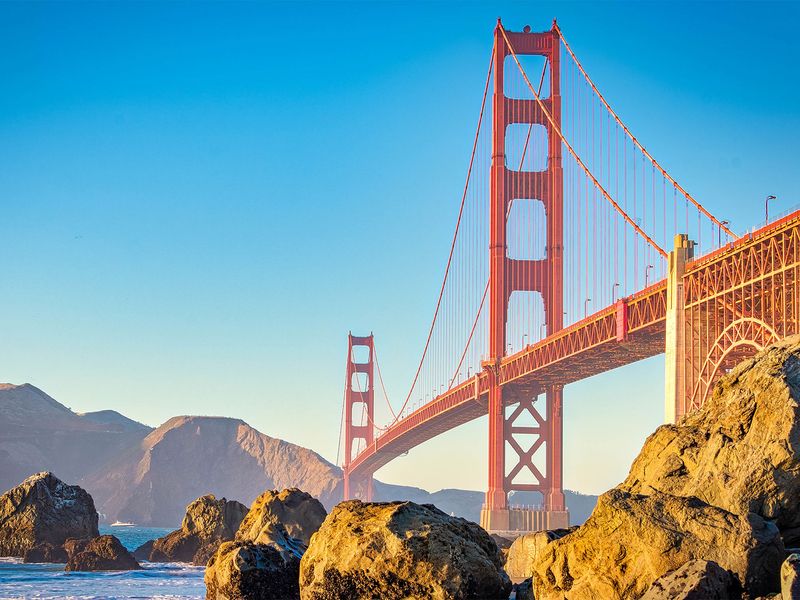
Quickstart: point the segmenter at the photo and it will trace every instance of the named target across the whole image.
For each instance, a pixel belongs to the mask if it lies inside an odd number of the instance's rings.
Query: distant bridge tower
[[[506,58],[512,55],[499,22],[495,30],[492,155],[490,201],[490,278],[489,359],[484,364],[489,376],[489,482],[480,524],[489,531],[527,530],[563,527],[569,523],[562,488],[562,386],[548,386],[540,391],[545,395],[545,416],[533,405],[538,396],[529,394],[511,399],[498,381],[499,365],[506,352],[506,330],[510,297],[513,291],[538,292],[542,297],[545,313],[546,332],[548,336],[563,328],[563,177],[561,140],[535,99],[518,99],[506,97],[504,90],[504,70]],[[519,200],[536,200],[543,204],[546,217],[546,256],[539,260],[519,260],[508,257],[506,237],[509,209],[512,203]],[[542,100],[557,127],[561,124],[560,67],[560,38],[555,24],[550,31],[532,34],[527,26],[524,32],[505,32],[517,55],[540,55],[550,63],[549,97]],[[547,133],[548,155],[546,169],[538,171],[523,171],[510,168],[506,160],[506,136],[508,126],[517,123],[543,126]],[[513,490],[541,492],[544,499],[544,511],[509,510],[507,493]],[[545,451],[545,473],[535,466],[532,457],[542,445]],[[526,410],[538,424],[534,426],[516,426],[514,422]],[[515,451],[516,463],[506,472],[506,443]],[[506,418],[506,404],[518,403],[518,408]],[[526,470],[536,483],[518,481]]]
[[[367,446],[374,442],[374,355],[374,336],[371,334],[365,337],[353,336],[351,332],[348,337],[348,346],[345,389],[344,459],[343,472],[343,498],[346,500],[359,497],[367,501],[372,501],[373,491],[373,478],[371,473],[355,478],[350,476],[350,464],[352,460],[355,442],[362,439]],[[367,423],[363,424],[353,422],[354,406],[361,404],[367,416]],[[354,352],[356,347],[364,347],[368,350],[366,362],[356,362]]]

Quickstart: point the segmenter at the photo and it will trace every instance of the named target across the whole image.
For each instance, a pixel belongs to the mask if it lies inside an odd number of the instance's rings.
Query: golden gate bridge
[[[514,532],[565,527],[570,522],[562,487],[562,392],[565,385],[659,354],[665,353],[665,420],[670,422],[702,405],[718,377],[738,361],[770,343],[798,331],[798,243],[800,211],[739,237],[679,184],[628,129],[583,68],[555,21],[547,32],[507,31],[498,20],[457,220],[433,316],[419,362],[401,406],[394,411],[385,391],[372,336],[349,336],[342,420],[344,496],[371,499],[375,471],[419,444],[471,420],[488,414],[488,485],[480,523],[491,532]],[[544,504],[538,508],[509,506],[508,497],[511,491],[541,492]],[[375,423],[375,395],[379,384],[392,416],[388,423]]]

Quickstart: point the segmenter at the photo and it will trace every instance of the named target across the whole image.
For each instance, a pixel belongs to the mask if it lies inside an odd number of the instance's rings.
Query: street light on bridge
[[[648,285],[648,281],[649,275],[650,270],[654,268],[655,267],[651,264],[647,266],[645,270],[645,289]]]
[[[770,194],[764,202],[764,224],[769,223],[769,200],[778,200],[778,197]]]
[[[720,227],[718,229],[718,247],[721,247],[721,236],[723,227],[727,227],[730,223],[729,221],[725,220],[724,219],[721,223]],[[726,240],[727,238],[727,233],[726,235]]]
[[[620,287],[620,283],[619,282],[615,282],[612,287],[612,303],[613,305],[616,301],[616,292],[618,287]]]
[[[769,201],[771,200],[775,200],[778,198],[774,195],[768,195],[765,200],[765,223],[769,223],[769,214],[768,209]]]
[[[585,319],[588,315],[588,305],[591,301],[593,299],[589,298],[586,298],[584,304],[584,317]]]

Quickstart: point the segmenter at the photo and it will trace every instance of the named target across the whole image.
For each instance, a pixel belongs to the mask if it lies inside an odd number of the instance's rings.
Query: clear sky
[[[447,3],[7,3],[0,3],[0,261],[4,291],[0,296],[0,380],[33,383],[79,412],[110,408],[154,426],[179,413],[238,416],[267,434],[314,448],[331,461],[336,457],[347,332],[376,333],[385,380],[393,397],[404,395],[424,341],[450,241],[497,16],[511,29],[547,29],[554,16],[600,89],[641,141],[695,197],[740,232],[763,219],[763,197],[776,194],[775,212],[800,204],[797,164],[800,118],[798,81],[800,3],[515,2]],[[663,359],[658,358],[566,388],[565,397],[565,481],[568,488],[601,492],[623,478],[637,449],[662,418]],[[484,489],[486,478],[486,421],[481,419],[424,445],[377,473],[385,481],[424,486]]]

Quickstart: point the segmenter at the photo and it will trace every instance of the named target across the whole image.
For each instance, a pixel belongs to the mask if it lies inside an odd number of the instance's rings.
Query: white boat
[[[109,526],[114,527],[131,527],[135,526],[135,523],[130,522],[126,522],[116,521]]]

